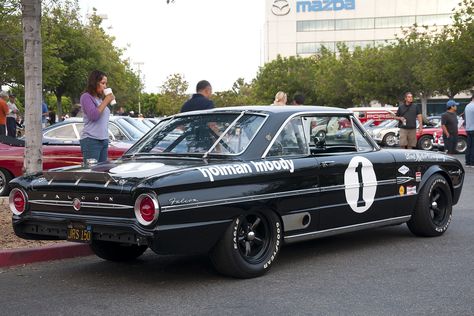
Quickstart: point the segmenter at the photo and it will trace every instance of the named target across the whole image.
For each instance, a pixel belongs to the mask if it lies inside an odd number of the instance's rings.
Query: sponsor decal
[[[212,182],[219,177],[231,175],[237,175],[248,174],[261,173],[283,171],[287,171],[290,173],[294,173],[294,161],[281,158],[278,160],[271,160],[246,163],[228,164],[212,166],[203,168],[199,167],[197,168],[205,178],[207,178]]]
[[[306,12],[313,12],[332,11],[351,10],[355,10],[355,0],[315,0],[311,1],[296,1],[296,9],[297,13]]]
[[[345,194],[347,202],[354,212],[358,213],[362,213],[368,210],[371,206],[373,204],[377,188],[377,178],[371,162],[366,158],[359,156],[354,156],[351,160],[344,174]]]
[[[429,160],[440,161],[445,162],[447,157],[443,154],[432,153],[428,152],[426,153],[424,152],[413,151],[409,152],[405,152],[405,159],[409,161],[414,161],[419,162]]]
[[[397,177],[397,184],[403,184],[414,180],[414,178],[412,177],[406,176],[404,177]]]
[[[290,6],[287,0],[275,0],[272,5],[271,12],[276,16],[284,16],[290,13]]]
[[[421,181],[422,173],[420,172],[416,172],[415,176],[416,182],[420,182]]]
[[[404,186],[400,186],[399,189],[399,195],[402,196],[405,194],[405,187]]]
[[[406,193],[408,195],[416,195],[416,186],[407,186]]]
[[[408,173],[410,169],[406,166],[405,165],[401,166],[398,170],[400,173],[404,175]]]

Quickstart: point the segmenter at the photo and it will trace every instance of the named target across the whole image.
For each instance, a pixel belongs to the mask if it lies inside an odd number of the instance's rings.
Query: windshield
[[[136,140],[140,138],[145,134],[144,131],[141,131],[137,128],[122,118],[118,119],[117,118],[116,123],[121,127],[130,135],[133,140]]]
[[[146,133],[147,132],[152,128],[147,125],[141,120],[130,117],[124,117],[123,119],[127,121],[127,122],[135,127],[142,132]]]
[[[241,113],[188,115],[184,116],[174,117],[168,120],[161,121],[148,136],[141,140],[126,153],[126,155],[149,154],[213,154],[226,155],[239,154],[245,150],[265,120],[265,116],[252,114],[247,114]]]

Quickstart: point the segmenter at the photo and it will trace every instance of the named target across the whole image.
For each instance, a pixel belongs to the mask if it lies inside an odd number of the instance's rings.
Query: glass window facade
[[[436,25],[438,26],[451,24],[451,19],[450,14],[439,14],[437,15],[404,16],[369,18],[347,19],[319,20],[315,20],[297,21],[297,32],[306,32],[325,31],[344,30],[372,29],[393,28],[408,27],[414,24],[430,26]]]

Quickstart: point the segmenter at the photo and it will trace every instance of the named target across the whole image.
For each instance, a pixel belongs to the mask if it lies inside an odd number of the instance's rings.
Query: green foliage
[[[255,94],[258,98],[256,101],[263,104],[270,104],[273,102],[275,95],[278,91],[284,91],[288,96],[290,102],[293,95],[298,92],[303,93],[306,97],[306,103],[309,104],[315,103],[316,99],[315,90],[316,83],[315,70],[317,59],[313,57],[306,58],[300,57],[284,57],[278,56],[276,59],[261,67],[253,84],[255,90]]]
[[[213,95],[212,99],[216,106],[217,107],[239,106],[242,105],[253,105],[258,103],[257,99],[256,99],[253,86],[250,84],[245,82],[244,78],[238,78],[234,83],[232,89],[227,91],[217,92]]]
[[[189,86],[188,82],[185,80],[183,75],[179,74],[173,74],[168,76],[166,81],[160,88],[160,93],[157,97],[156,110],[156,115],[161,116],[165,116],[175,114],[179,112],[181,108],[184,103],[188,98],[186,92]]]

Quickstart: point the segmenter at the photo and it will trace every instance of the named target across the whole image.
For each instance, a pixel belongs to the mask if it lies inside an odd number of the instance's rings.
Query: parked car
[[[83,122],[83,118],[70,118],[49,126],[43,130],[43,140],[50,144],[79,144],[80,134],[84,126]],[[109,139],[112,141],[127,141],[133,143],[143,136],[150,128],[147,126],[143,126],[131,124],[129,120],[137,120],[129,117],[119,116],[110,116],[109,121]]]
[[[364,124],[367,120],[373,120],[376,126],[385,121],[391,119],[394,117],[398,109],[397,107],[354,107],[348,109],[353,112],[356,117]]]
[[[440,117],[430,117],[429,120],[434,126],[424,126],[422,132],[417,129],[417,148],[424,150],[431,150],[437,148],[442,150],[444,146],[442,139],[442,134],[441,121]],[[465,153],[467,146],[467,134],[465,129],[462,123],[463,121],[459,120],[458,133],[458,143],[456,149],[457,153],[461,154]]]
[[[383,122],[378,126],[372,129],[372,134],[375,141],[382,146],[393,147],[397,146],[399,143],[399,128],[398,126],[399,120],[390,119]]]
[[[0,196],[8,195],[9,191],[9,182],[15,177],[21,176],[23,173],[22,169],[24,164],[24,156],[25,154],[24,141],[20,139],[12,139],[8,137],[2,137],[0,140]],[[76,145],[68,144],[49,143],[45,141],[42,146],[43,154],[43,169],[46,170],[59,167],[77,165],[82,164],[82,155],[80,146]],[[115,159],[121,156],[127,149],[131,147],[131,143],[113,142],[109,146],[108,153],[109,159]]]
[[[369,137],[360,123],[350,111],[337,108],[302,106],[246,106],[183,113],[167,118],[134,145],[118,160],[86,167],[74,167],[51,170],[36,176],[20,177],[13,180],[10,201],[14,231],[20,238],[65,240],[88,243],[97,256],[112,261],[124,261],[136,259],[149,248],[157,253],[175,254],[208,253],[217,271],[233,277],[250,278],[264,274],[273,266],[284,244],[364,229],[406,223],[413,234],[420,236],[440,236],[446,231],[451,221],[452,207],[458,202],[464,179],[464,169],[457,159],[441,153],[412,150],[383,150]],[[324,137],[317,137],[319,130],[313,131],[313,122],[326,122]],[[340,133],[341,129],[352,128],[352,133]]]

